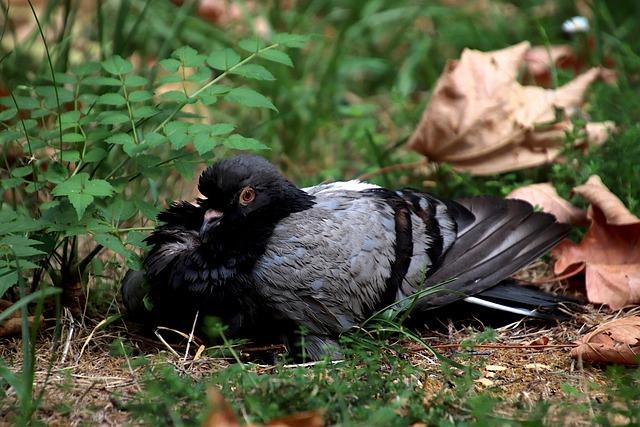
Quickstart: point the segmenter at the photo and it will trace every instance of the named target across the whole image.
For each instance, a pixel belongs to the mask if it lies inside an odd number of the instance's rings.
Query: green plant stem
[[[177,113],[199,95],[213,85],[217,83],[238,68],[254,59],[259,54],[272,49],[276,48],[280,45],[276,43],[259,50],[251,54],[241,61],[228,69],[207,83],[187,97],[185,101],[180,102],[165,119],[152,130],[152,134],[160,130],[170,121],[174,118]],[[127,164],[131,157],[127,157],[116,166],[104,179],[108,179],[115,175],[119,170]],[[145,141],[144,140],[139,142],[141,143]]]
[[[62,161],[63,145],[62,125],[61,120],[61,109],[58,90],[54,67],[52,62],[50,53],[47,42],[45,37],[39,20],[36,12],[31,1],[32,0],[28,0],[29,5],[36,22],[45,50],[50,70],[53,83],[54,91],[56,97],[57,109],[57,115],[59,131],[59,135],[60,165],[64,168],[63,159]]]

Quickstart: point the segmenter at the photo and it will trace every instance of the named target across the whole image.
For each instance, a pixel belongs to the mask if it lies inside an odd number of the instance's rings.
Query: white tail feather
[[[469,303],[478,305],[493,309],[512,313],[527,316],[536,316],[536,311],[522,308],[512,307],[488,301],[475,297],[468,297],[463,300]]]

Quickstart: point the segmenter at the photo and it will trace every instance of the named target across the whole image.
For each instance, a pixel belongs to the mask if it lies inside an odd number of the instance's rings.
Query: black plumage
[[[150,324],[164,324],[187,329],[197,313],[219,317],[228,327],[227,335],[260,339],[281,339],[292,345],[300,328],[306,329],[305,352],[314,359],[336,351],[336,337],[369,317],[372,313],[420,291],[445,283],[437,292],[426,294],[418,300],[416,309],[423,314],[458,301],[462,301],[543,317],[534,308],[539,305],[548,309],[558,302],[545,294],[504,282],[508,277],[538,257],[568,233],[568,227],[557,223],[552,215],[536,212],[525,202],[484,197],[448,201],[411,189],[394,191],[355,181],[335,183],[300,189],[284,178],[274,166],[257,156],[239,156],[217,162],[202,174],[197,186],[204,197],[195,203],[177,202],[159,216],[160,224],[147,240],[151,248],[144,261],[144,273],[128,273],[123,284],[123,300],[129,311]],[[151,310],[144,308],[143,297],[147,292],[142,283],[147,282]]]

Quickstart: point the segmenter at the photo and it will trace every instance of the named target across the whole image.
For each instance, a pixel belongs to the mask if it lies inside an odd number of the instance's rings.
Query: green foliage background
[[[463,48],[496,49],[525,40],[538,44],[570,43],[588,66],[609,63],[619,72],[616,85],[595,84],[586,111],[593,120],[614,120],[620,129],[604,146],[583,153],[572,148],[573,135],[567,135],[566,163],[488,178],[471,177],[439,164],[430,180],[436,181],[431,191],[448,197],[486,193],[505,194],[518,185],[551,180],[566,197],[571,188],[596,173],[634,212],[639,213],[640,103],[638,95],[640,64],[637,24],[640,20],[640,6],[632,2],[588,2],[593,31],[567,40],[560,29],[563,20],[580,13],[573,1],[472,2],[463,5],[409,0],[327,1],[257,3],[237,1],[241,14],[237,21],[215,25],[199,16],[197,1],[172,2],[145,0],[98,1],[87,11],[79,1],[50,1],[28,19],[37,24],[19,44],[12,20],[16,8],[8,1],[1,2],[4,19],[0,39],[0,192],[0,298],[18,302],[12,310],[29,305],[31,314],[51,311],[59,321],[61,303],[76,315],[116,319],[119,282],[127,268],[139,268],[144,236],[154,227],[156,214],[171,200],[187,196],[197,168],[239,150],[252,150],[267,156],[301,186],[332,179],[349,179],[391,164],[419,160],[419,156],[404,149],[403,144],[416,126],[435,82],[449,59],[458,57]],[[20,420],[27,422],[39,404],[32,391],[36,325],[30,329],[26,310],[21,310],[23,325],[23,369],[16,375],[3,366],[0,373],[20,394]],[[376,176],[373,181],[382,185],[423,187],[425,176],[419,171],[404,171]],[[391,413],[362,410],[334,402],[339,420],[379,420]],[[260,14],[270,25],[270,31],[258,37],[251,29]],[[285,405],[266,408],[255,402],[254,412],[266,417],[279,414]],[[573,77],[568,71],[554,70],[558,85]],[[292,402],[300,391],[298,379],[292,379]],[[267,382],[259,382],[256,394],[272,390]],[[356,394],[382,385],[370,383]],[[0,312],[0,322],[12,313]],[[475,403],[468,404],[472,420]],[[576,117],[578,128],[586,118]]]

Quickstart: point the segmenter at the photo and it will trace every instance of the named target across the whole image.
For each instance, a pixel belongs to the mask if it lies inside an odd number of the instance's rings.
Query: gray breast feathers
[[[372,197],[363,197],[362,193],[329,186],[319,186],[308,190],[316,196],[316,204],[310,209],[290,215],[277,225],[267,246],[267,250],[254,267],[252,281],[258,293],[284,317],[301,323],[315,333],[340,333],[357,324],[379,300],[385,289],[385,282],[390,274],[390,266],[394,259],[394,248],[396,236],[393,209],[382,200]]]

